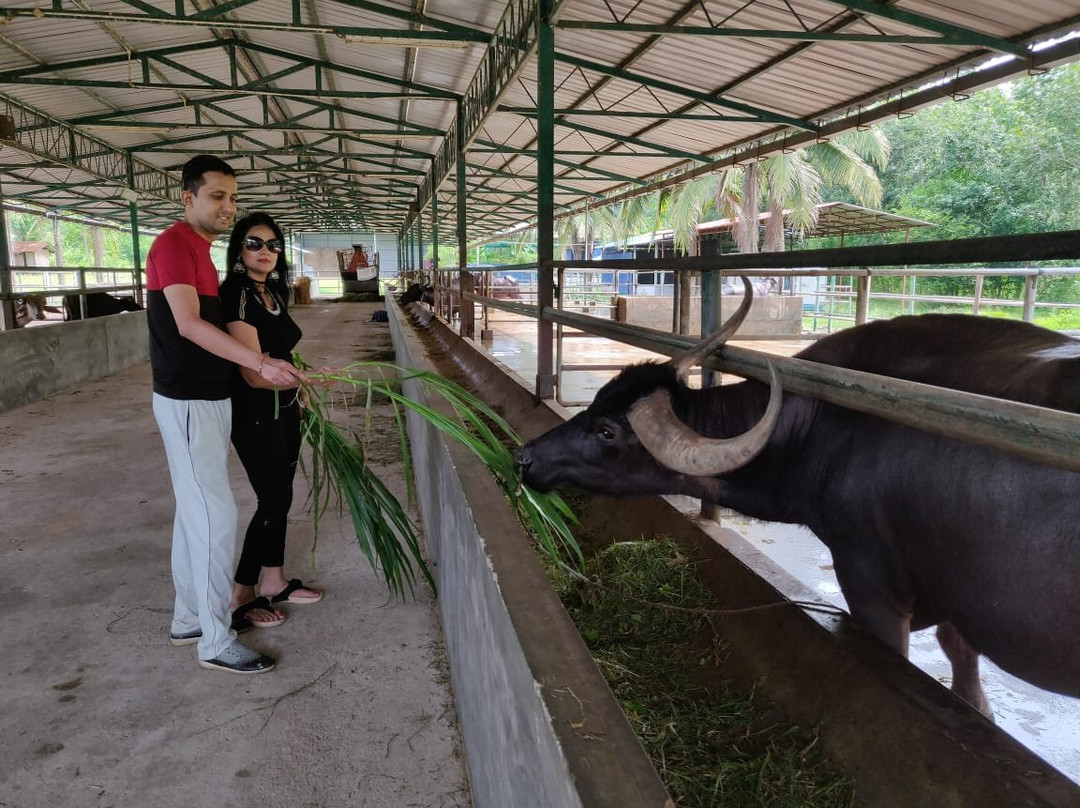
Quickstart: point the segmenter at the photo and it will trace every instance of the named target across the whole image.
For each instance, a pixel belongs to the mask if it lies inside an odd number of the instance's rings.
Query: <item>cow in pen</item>
[[[839,583],[854,620],[897,651],[906,655],[910,631],[932,626],[953,668],[953,691],[990,716],[978,672],[978,656],[985,655],[1012,674],[1045,689],[1080,697],[1080,475],[992,449],[926,432],[811,398],[782,393],[774,370],[771,385],[752,380],[696,391],[685,384],[686,373],[734,333],[749,307],[750,284],[739,312],[713,336],[668,362],[632,365],[601,389],[587,410],[521,448],[516,457],[523,482],[542,491],[563,484],[610,495],[685,494],[725,506],[754,518],[807,525],[830,549]],[[1025,323],[963,315],[921,315],[876,322],[832,334],[796,355],[800,359],[1074,412],[1080,411],[1080,341]]]
[[[518,282],[515,278],[508,276],[493,276],[480,273],[472,273],[474,281],[474,292],[480,295],[505,300],[521,300],[522,296]],[[434,286],[430,284],[411,283],[401,297],[401,303],[406,304],[414,302],[421,302],[433,307],[435,302]],[[448,280],[450,300],[450,315],[453,320],[460,318],[459,277],[455,275]]]
[[[85,294],[86,302],[86,319],[95,318],[130,311],[138,311],[143,309],[131,296],[116,296],[103,292],[89,292]],[[83,320],[83,311],[78,294],[63,296],[63,309],[65,321]]]

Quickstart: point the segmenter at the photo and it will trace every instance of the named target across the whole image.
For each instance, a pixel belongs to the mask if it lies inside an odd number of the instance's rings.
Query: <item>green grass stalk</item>
[[[403,506],[369,467],[363,447],[371,432],[371,409],[376,399],[389,401],[398,430],[398,446],[406,468],[409,502],[413,497],[412,462],[407,439],[405,412],[413,412],[447,436],[469,449],[488,467],[543,554],[571,575],[583,564],[582,553],[570,528],[575,515],[557,494],[543,494],[521,485],[511,449],[522,442],[506,421],[480,399],[452,381],[431,372],[402,368],[387,362],[359,362],[332,372],[308,372],[313,384],[305,388],[308,401],[302,436],[311,449],[311,463],[301,465],[312,486],[311,499],[317,545],[320,521],[334,505],[349,512],[359,546],[373,568],[380,570],[390,590],[398,595],[413,591],[416,567],[434,589],[435,583],[423,558],[416,531]],[[338,388],[350,387],[365,400],[364,428],[359,434],[333,420],[335,396],[317,386],[330,384]],[[414,380],[449,405],[453,416],[406,396],[402,384]],[[297,366],[308,368],[298,356]]]

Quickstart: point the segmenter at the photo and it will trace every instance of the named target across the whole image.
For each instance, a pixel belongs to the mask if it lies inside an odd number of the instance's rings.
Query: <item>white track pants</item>
[[[172,549],[172,574],[176,595],[171,631],[176,634],[202,629],[203,636],[197,645],[200,659],[213,659],[235,641],[228,608],[232,593],[232,568],[236,549],[237,510],[230,486],[227,468],[231,422],[231,401],[183,400],[170,399],[155,393],[153,397],[153,410],[164,442],[176,503]]]

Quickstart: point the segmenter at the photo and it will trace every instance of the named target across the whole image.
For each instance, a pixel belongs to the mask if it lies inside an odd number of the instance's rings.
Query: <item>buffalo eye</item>
[[[617,436],[614,428],[610,424],[602,423],[597,425],[596,430],[596,434],[600,440],[607,443],[614,442]]]

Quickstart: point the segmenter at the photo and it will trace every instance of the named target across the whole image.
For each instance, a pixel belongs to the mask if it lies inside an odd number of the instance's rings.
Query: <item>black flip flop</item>
[[[323,596],[321,593],[317,598],[292,598],[292,593],[299,589],[308,589],[300,579],[291,579],[283,590],[270,598],[270,604],[288,603],[296,605],[307,605],[319,602]]]
[[[285,622],[286,617],[282,616],[279,620],[272,622],[255,622],[246,616],[251,610],[260,609],[275,612],[269,600],[265,597],[259,597],[254,600],[240,606],[232,612],[231,626],[233,630],[239,633],[255,628],[270,628],[278,626]]]

